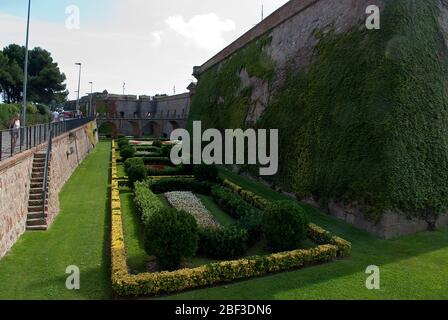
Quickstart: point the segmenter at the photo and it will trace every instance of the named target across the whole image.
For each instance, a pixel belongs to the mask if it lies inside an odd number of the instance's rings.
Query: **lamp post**
[[[90,108],[89,113],[90,111],[89,115],[92,116],[93,106],[92,102],[93,98],[93,83],[91,80],[89,83],[91,87],[90,94]]]
[[[29,37],[29,30],[30,18],[31,0],[29,0],[28,3],[28,14],[27,19],[26,40],[25,52],[24,73],[23,93],[22,108],[22,126],[25,127],[26,125],[26,114],[27,96],[27,92],[28,70],[28,62],[29,56],[28,58]]]
[[[77,96],[76,109],[77,113],[79,113],[80,107],[79,103],[80,93],[80,88],[81,76],[82,64],[80,63],[76,63],[74,64],[79,66],[79,72],[78,87]]]

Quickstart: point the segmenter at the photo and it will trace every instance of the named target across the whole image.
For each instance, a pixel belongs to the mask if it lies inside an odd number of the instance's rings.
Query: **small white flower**
[[[192,192],[169,192],[164,194],[170,205],[179,210],[185,211],[193,216],[197,222],[200,227],[211,229],[216,229],[221,227],[215,220],[213,216],[202,203],[200,199],[195,196]]]

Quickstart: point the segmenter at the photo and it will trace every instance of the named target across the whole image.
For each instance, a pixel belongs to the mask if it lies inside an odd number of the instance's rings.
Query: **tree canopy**
[[[51,53],[39,47],[37,47],[29,51],[28,84],[28,100],[31,102],[49,104],[53,99],[57,102],[62,102],[66,100],[68,92],[64,83],[66,76],[61,72],[57,63],[52,60]],[[3,100],[8,103],[16,103],[21,101],[23,88],[23,72],[25,56],[25,47],[14,44],[11,44],[0,51],[0,93],[3,97]]]

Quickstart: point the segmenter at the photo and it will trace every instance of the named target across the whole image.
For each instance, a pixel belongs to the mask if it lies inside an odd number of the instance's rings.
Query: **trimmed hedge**
[[[150,217],[156,213],[161,211],[165,206],[156,194],[155,194],[148,188],[148,184],[145,182],[136,182],[135,184],[134,191],[135,195],[134,202],[136,206],[138,214],[139,214],[144,225],[147,225]]]
[[[230,189],[234,192],[240,195],[242,198],[253,206],[259,209],[264,210],[266,206],[269,202],[265,199],[263,197],[259,196],[252,192],[246,190],[232,182],[228,180],[224,180],[222,184],[224,186]]]
[[[157,194],[160,194],[168,192],[179,191],[192,191],[193,193],[197,193],[206,195],[210,195],[213,184],[208,182],[198,182],[194,180],[188,179],[164,179],[160,180],[150,180],[150,187],[153,192]]]
[[[308,223],[303,208],[293,201],[277,201],[269,204],[263,214],[262,225],[262,229],[268,245],[273,251],[278,252],[296,249],[299,244],[307,238],[307,230]]]
[[[173,164],[169,158],[163,157],[150,157],[146,156],[142,158],[145,164],[146,165],[173,165]]]
[[[338,257],[349,257],[351,254],[352,246],[350,242],[346,240],[332,234],[328,231],[314,224],[310,223],[308,227],[308,237],[314,242],[318,244],[330,244],[335,245],[338,249]]]
[[[199,246],[198,253],[212,258],[223,259],[221,258],[229,259],[239,257],[244,255],[247,249],[248,235],[248,231],[237,224],[235,224],[225,228],[209,229],[201,228],[199,232]]]
[[[207,181],[215,183],[219,181],[218,174],[218,168],[214,165],[210,165],[202,164],[200,165],[196,165],[194,168],[194,174],[195,178],[199,181]]]
[[[128,158],[124,163],[125,172],[128,174],[129,170],[132,166],[144,166],[144,164],[143,159],[139,158]]]
[[[120,154],[123,160],[124,161],[125,161],[130,158],[133,158],[135,154],[135,151],[133,147],[131,146],[125,146],[121,148],[120,149]]]
[[[162,270],[174,270],[179,267],[182,259],[194,256],[197,250],[198,244],[198,226],[194,217],[186,212],[177,210],[173,208],[165,208],[151,215],[147,221],[145,229],[145,249],[148,255],[154,255],[157,259]]]
[[[241,197],[233,192],[227,188],[219,186],[214,186],[211,191],[211,195],[220,208],[235,219],[239,220],[241,218],[251,213],[256,209],[252,206]]]
[[[180,166],[164,168],[166,169],[163,170],[155,169],[148,168],[148,176],[154,176],[152,177],[161,176],[176,176],[189,175],[192,173],[190,167],[182,165],[178,165]]]

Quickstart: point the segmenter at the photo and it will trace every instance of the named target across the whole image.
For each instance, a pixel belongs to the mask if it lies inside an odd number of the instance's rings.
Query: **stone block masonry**
[[[39,150],[43,150],[45,146],[40,147],[29,150],[0,163],[0,258],[6,254],[25,231],[28,211],[28,204],[31,176],[34,154]],[[84,126],[62,135],[54,139],[52,152],[49,189],[49,203],[48,222],[49,227],[56,217],[59,211],[59,200],[58,196],[61,189],[81,162],[90,152],[95,146],[98,140],[96,127],[96,122],[91,122]]]

